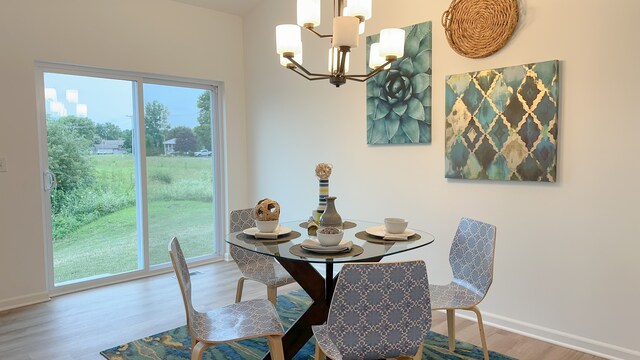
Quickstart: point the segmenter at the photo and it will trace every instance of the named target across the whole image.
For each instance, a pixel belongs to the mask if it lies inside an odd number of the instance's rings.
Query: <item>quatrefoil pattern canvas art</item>
[[[445,84],[446,118],[445,132],[446,144],[445,174],[446,178],[556,182],[558,119],[558,97],[559,93],[558,60],[446,76]]]

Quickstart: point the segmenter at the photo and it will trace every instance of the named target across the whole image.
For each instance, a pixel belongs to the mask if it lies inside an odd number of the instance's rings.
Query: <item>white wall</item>
[[[418,0],[374,1],[374,18],[367,25],[367,35],[386,27],[402,27],[428,20],[433,21],[433,144],[412,146],[366,146],[365,85],[351,82],[337,90],[325,81],[311,83],[279,66],[275,47],[274,25],[296,22],[295,0],[266,0],[244,19],[248,117],[250,201],[269,196],[280,202],[284,219],[305,218],[316,205],[317,189],[313,166],[320,161],[334,164],[329,192],[337,196],[336,206],[344,218],[380,219],[390,215],[408,217],[411,226],[432,232],[438,240],[432,245],[407,254],[402,258],[419,257],[428,260],[430,280],[436,284],[449,281],[448,251],[459,218],[466,215],[498,225],[494,285],[481,307],[489,322],[584,349],[626,359],[640,359],[639,331],[640,314],[632,307],[640,302],[640,273],[638,224],[640,220],[636,146],[640,132],[637,110],[640,55],[636,23],[640,2],[633,0],[598,1],[521,0],[522,15],[516,34],[503,50],[488,58],[476,60],[461,57],[448,47],[440,21],[442,12],[448,8],[450,0]],[[557,183],[529,183],[449,180],[444,179],[444,75],[554,59],[560,60],[561,82]],[[325,71],[327,41],[303,33],[305,66],[318,72]],[[364,49],[360,46],[351,58],[358,71],[364,71]],[[325,16],[321,32],[329,32],[329,19]],[[331,12],[330,4],[324,4],[325,15]]]
[[[242,38],[242,20],[238,17],[165,0],[55,0],[3,0],[0,4],[0,136],[0,155],[7,158],[9,171],[0,175],[0,309],[46,298],[46,277],[39,155],[34,66],[36,60],[93,66],[174,76],[223,81],[225,86],[226,130],[230,139],[227,150],[229,156],[228,171],[234,185],[229,192],[230,206],[234,208],[246,203],[245,89]]]

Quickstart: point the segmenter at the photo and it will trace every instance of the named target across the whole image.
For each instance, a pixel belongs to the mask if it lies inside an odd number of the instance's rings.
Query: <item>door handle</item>
[[[44,181],[44,190],[47,191],[51,191],[51,190],[56,188],[57,186],[57,182],[55,174],[51,172],[47,171],[43,173]]]

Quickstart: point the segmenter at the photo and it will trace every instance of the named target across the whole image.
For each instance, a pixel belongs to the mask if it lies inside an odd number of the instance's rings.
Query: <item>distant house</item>
[[[163,142],[164,147],[164,151],[165,155],[170,155],[174,153],[175,152],[176,138],[172,138]]]
[[[94,145],[94,154],[124,154],[128,152],[124,147],[124,140],[103,140],[98,144]]]

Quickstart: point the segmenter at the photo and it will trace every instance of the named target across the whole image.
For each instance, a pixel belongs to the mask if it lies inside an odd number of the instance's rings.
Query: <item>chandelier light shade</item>
[[[320,25],[321,5],[321,0],[297,0],[297,24],[302,27],[310,27],[312,28]]]
[[[283,55],[289,53],[293,56],[297,53],[301,53],[302,51],[301,33],[300,29],[297,25],[289,24],[285,24],[283,25],[278,25],[276,28],[276,45],[278,54]]]
[[[346,16],[353,16],[349,6],[345,6],[343,10],[343,15]],[[365,23],[364,21],[360,21],[359,26],[359,33],[360,35],[364,34],[365,30]]]
[[[359,23],[358,18],[351,16],[339,16],[334,18],[333,23],[333,39],[332,41],[333,47],[347,47],[354,48],[358,47],[359,41],[358,31]]]
[[[380,32],[380,53],[384,55],[386,59],[393,58],[401,58],[404,54],[404,47],[405,31],[401,29],[385,29]]]
[[[349,54],[352,48],[359,47],[359,35],[363,34],[365,29],[365,21],[372,17],[372,0],[348,0],[347,7],[344,0],[334,0],[333,32],[329,35],[320,34],[314,29],[321,23],[321,0],[297,0],[297,25],[286,24],[276,26],[276,44],[277,52],[280,56],[280,64],[309,80],[315,80],[328,79],[330,83],[338,87],[344,84],[348,80],[364,82],[391,65],[389,64],[404,55],[404,29],[383,29],[380,34],[380,42],[375,49],[371,48],[370,66],[374,70],[370,73],[361,75],[346,74],[349,70]],[[302,51],[301,28],[304,28],[322,38],[331,38],[331,43],[329,47],[328,68],[329,73],[312,73],[302,66]]]
[[[385,58],[386,57],[381,56],[380,53],[380,43],[373,43],[370,48],[369,65],[369,67],[375,70],[377,68],[381,66],[387,62]],[[389,69],[391,65],[387,64],[384,68],[385,69]]]
[[[372,0],[349,0],[349,5],[351,15],[349,16],[354,16],[359,18],[364,21],[371,19],[372,15]]]

